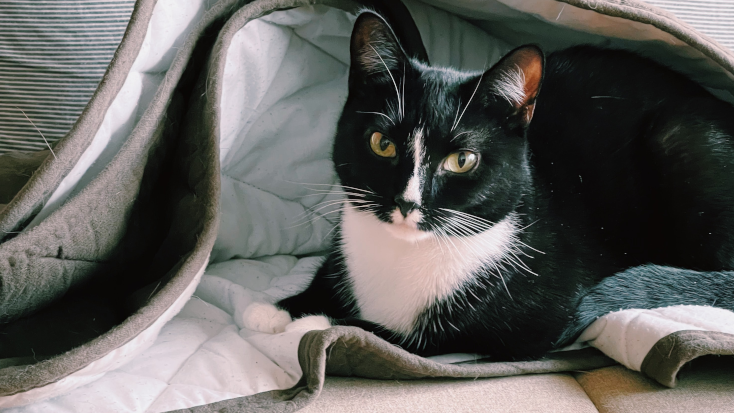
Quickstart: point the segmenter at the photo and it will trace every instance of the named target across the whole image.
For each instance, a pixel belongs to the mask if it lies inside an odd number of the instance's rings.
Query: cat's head
[[[517,207],[530,181],[525,133],[533,114],[535,102],[542,81],[544,56],[536,46],[527,46],[516,49],[491,68],[483,72],[463,72],[451,69],[431,67],[407,56],[387,23],[378,15],[367,12],[358,17],[351,38],[351,61],[348,97],[338,125],[333,154],[333,160],[342,185],[346,188],[353,207],[375,215],[397,236],[409,240],[419,240],[437,232],[458,236],[474,234],[503,219]]]

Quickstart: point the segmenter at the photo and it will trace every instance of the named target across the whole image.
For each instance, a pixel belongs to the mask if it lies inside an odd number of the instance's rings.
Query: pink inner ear
[[[352,63],[357,67],[368,73],[372,73],[392,70],[398,66],[398,62],[402,57],[401,49],[391,30],[385,21],[378,16],[368,12],[360,15],[355,23],[351,40],[351,53]]]
[[[512,52],[503,59],[491,70],[493,92],[506,99],[516,110],[515,114],[520,116],[526,124],[530,122],[533,116],[535,100],[539,92],[543,76],[543,64],[544,60],[542,51],[534,46],[523,46]]]
[[[523,53],[521,57],[520,67],[524,74],[525,83],[524,86],[525,98],[519,109],[522,113],[525,123],[529,124],[533,117],[535,105],[535,100],[538,94],[543,75],[543,57],[536,48],[529,48],[522,51]]]
[[[353,51],[360,51],[368,45],[378,30],[381,23],[377,17],[367,14],[365,14],[359,19],[355,27],[352,42]]]
[[[526,46],[516,50],[502,60],[493,70],[500,74],[496,78],[496,90],[511,102],[516,109],[519,109],[534,102],[539,90],[543,74],[543,56],[541,51],[533,46]]]
[[[526,98],[522,105],[522,106],[532,104],[538,93],[543,75],[543,59],[538,50],[533,47],[530,47],[519,51],[520,55],[517,64],[523,72],[525,81],[524,90]]]

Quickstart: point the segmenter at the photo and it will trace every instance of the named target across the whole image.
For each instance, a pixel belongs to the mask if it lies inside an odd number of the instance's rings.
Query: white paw
[[[323,330],[330,328],[331,324],[328,318],[319,314],[318,316],[307,316],[296,320],[292,322],[285,327],[285,331],[300,331]]]
[[[271,304],[263,302],[255,302],[247,307],[243,313],[243,327],[252,330],[267,333],[280,333],[284,331],[286,326],[291,322],[291,318],[288,312],[280,309]]]

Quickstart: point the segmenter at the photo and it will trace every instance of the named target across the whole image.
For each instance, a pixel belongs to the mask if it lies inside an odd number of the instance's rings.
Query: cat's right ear
[[[407,61],[406,55],[402,49],[394,33],[386,21],[380,16],[371,12],[364,12],[357,17],[351,38],[351,69],[354,73],[364,77],[396,70],[402,70],[404,65]]]
[[[544,55],[541,49],[534,45],[520,46],[509,53],[483,75],[486,83],[487,92],[510,106],[514,112],[511,119],[526,127],[531,121],[534,113],[536,100],[540,90],[544,74]]]

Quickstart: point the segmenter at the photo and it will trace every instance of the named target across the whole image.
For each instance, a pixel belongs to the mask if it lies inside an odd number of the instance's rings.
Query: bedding
[[[734,4],[715,0],[699,0],[695,1],[683,0],[648,0],[646,3],[660,8],[672,13],[681,20],[691,25],[698,31],[714,39],[719,43],[730,50],[734,50],[734,36],[731,31],[731,24],[734,19]]]
[[[613,359],[592,348],[554,353],[542,361],[493,363],[473,355],[447,355],[427,360],[407,353],[357,328],[335,327],[321,332],[296,323],[282,334],[260,334],[242,328],[244,310],[256,302],[273,302],[304,289],[317,266],[335,223],[335,177],[329,161],[329,140],[345,96],[349,37],[357,5],[336,0],[313,6],[310,1],[190,2],[185,9],[172,0],[160,0],[155,4],[140,0],[132,19],[139,41],[137,48],[123,42],[106,78],[118,91],[102,86],[88,108],[96,121],[65,138],[81,147],[72,151],[71,144],[60,140],[62,167],[47,157],[36,177],[0,213],[0,225],[12,233],[0,246],[0,264],[26,257],[23,266],[1,267],[0,308],[7,319],[33,320],[37,311],[96,278],[136,279],[126,302],[126,317],[93,339],[58,354],[28,354],[0,359],[0,406],[15,412],[52,411],[203,411],[249,409],[292,411],[310,404],[323,389],[326,374],[397,380],[437,377],[472,378],[597,369],[618,361],[671,387],[682,364],[703,354],[732,354],[732,314],[707,308],[620,312],[601,318],[582,337]],[[541,40],[548,49],[579,41],[604,42],[645,51],[684,70],[722,96],[731,96],[733,59],[715,44],[690,32],[686,41],[660,29],[675,23],[668,14],[648,25],[639,22],[655,17],[653,9],[607,2],[603,14],[589,2],[430,1],[436,8],[416,1],[405,1],[433,63],[478,69],[492,63],[527,36]],[[66,277],[67,285],[34,284],[34,278],[50,273]],[[509,21],[523,32],[517,37],[506,27]],[[143,76],[153,80],[148,89],[140,87]],[[20,297],[36,306],[17,306]],[[48,258],[41,266],[33,256]],[[151,41],[163,32],[165,41]],[[644,344],[636,339],[644,329]]]
[[[20,0],[8,0],[0,3],[0,154],[12,151],[35,151],[44,150],[67,133],[84,108],[100,82],[126,29],[135,1],[125,0],[102,2],[91,0],[73,0],[39,3]]]

